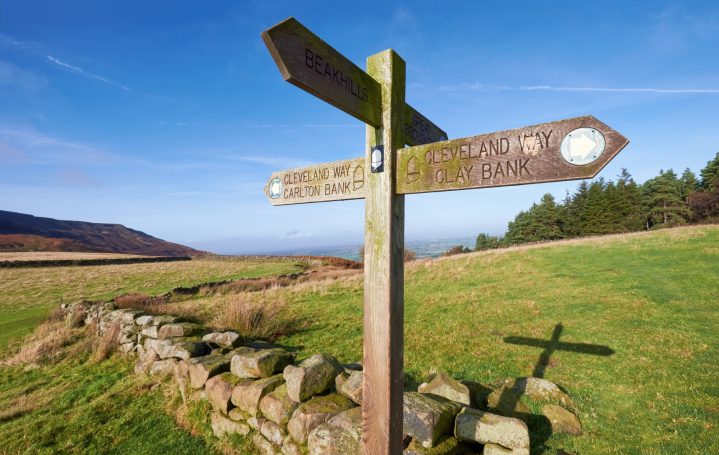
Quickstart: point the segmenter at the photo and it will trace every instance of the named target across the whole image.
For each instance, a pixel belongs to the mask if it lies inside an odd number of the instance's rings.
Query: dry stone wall
[[[100,335],[112,333],[122,352],[136,357],[135,373],[170,378],[177,386],[183,401],[207,400],[213,410],[207,417],[215,436],[220,438],[235,434],[249,438],[260,454],[309,455],[357,454],[361,452],[362,418],[362,367],[361,363],[343,364],[329,354],[318,354],[297,362],[293,354],[269,342],[245,339],[235,332],[208,332],[201,326],[170,316],[152,316],[137,310],[119,309],[112,303],[79,303],[63,306],[72,321],[95,325]],[[540,378],[520,378],[501,381],[488,396],[479,393],[477,385],[456,380],[445,374],[438,374],[429,383],[421,384],[417,392],[405,392],[403,419],[405,438],[405,454],[427,455],[454,454],[500,454],[529,455],[530,439],[527,425],[528,407],[523,402],[525,396],[545,404],[542,409],[553,430],[571,434],[582,434],[574,403],[569,396],[553,383]],[[511,403],[510,409],[502,409],[504,401]]]

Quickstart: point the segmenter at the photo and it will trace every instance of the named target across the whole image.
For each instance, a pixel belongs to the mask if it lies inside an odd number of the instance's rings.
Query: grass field
[[[5,345],[11,338],[23,335],[29,331],[47,314],[48,310],[63,302],[71,302],[83,299],[109,299],[125,293],[143,293],[152,295],[164,293],[176,287],[231,279],[252,278],[297,272],[303,269],[301,265],[284,261],[272,262],[268,261],[244,262],[205,260],[193,260],[176,262],[95,266],[49,267],[6,269],[0,268],[0,346]]]
[[[5,261],[44,261],[67,260],[96,259],[115,259],[138,258],[149,257],[130,254],[104,253],[72,252],[0,252],[0,262]]]
[[[537,365],[542,349],[505,342],[508,336],[549,340],[558,323],[563,325],[560,342],[607,346],[615,352],[610,357],[556,350],[541,369],[546,378],[563,386],[576,401],[585,434],[579,437],[533,434],[533,453],[554,453],[559,448],[582,454],[719,454],[719,226],[686,228],[465,255],[440,260],[415,262],[407,265],[405,301],[405,359],[407,388],[413,388],[435,371],[445,371],[454,376],[487,384],[506,377],[530,375]],[[135,381],[123,377],[129,367],[119,358],[97,364],[75,361],[30,369],[0,366],[0,408],[22,408],[16,397],[30,396],[28,411],[0,415],[0,451],[122,452],[130,448],[143,452],[211,453],[218,449],[207,435],[207,428],[195,425],[196,437],[181,433],[171,417],[148,415],[147,406],[163,407],[161,389],[144,393]],[[280,344],[296,348],[299,358],[326,351],[349,363],[362,357],[362,280],[360,275],[323,282],[308,282],[295,286],[233,296],[219,295],[168,304],[168,312],[180,307],[210,321],[217,309],[244,298],[265,305],[284,305],[289,313],[304,322],[302,330],[279,339]],[[122,280],[100,275],[88,276],[74,288],[78,299],[84,288],[104,297],[118,291],[107,285],[109,279],[117,289],[133,289],[131,274]],[[57,302],[57,283],[46,276],[45,289],[38,283],[31,298],[17,285],[28,280],[0,281],[4,294],[14,294],[28,309],[47,292]],[[166,286],[175,286],[188,277],[174,279],[169,270],[163,279]],[[2,295],[3,322],[11,301]],[[148,285],[143,292],[161,288],[162,284]],[[69,401],[80,403],[80,412],[69,406]],[[155,268],[185,264],[152,264]],[[102,433],[86,430],[103,427]]]

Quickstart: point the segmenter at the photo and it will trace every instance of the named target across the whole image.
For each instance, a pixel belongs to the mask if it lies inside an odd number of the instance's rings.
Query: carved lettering
[[[305,48],[305,65],[313,70],[317,74],[331,82],[342,88],[352,95],[365,102],[369,102],[368,88],[352,78],[351,75],[347,74],[340,69],[336,67],[324,57],[308,48]]]

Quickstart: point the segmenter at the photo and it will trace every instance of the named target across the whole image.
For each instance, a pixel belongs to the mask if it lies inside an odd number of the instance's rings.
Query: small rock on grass
[[[507,389],[519,396],[525,396],[540,403],[555,402],[570,410],[577,412],[576,406],[572,399],[555,384],[552,382],[542,378],[530,377],[521,377],[516,379],[506,379],[500,383],[496,391]]]
[[[471,393],[469,388],[465,385],[444,373],[439,373],[428,383],[422,384],[419,386],[418,391],[425,394],[429,393],[446,398],[446,399],[463,404],[467,406],[471,406]]]
[[[518,419],[501,416],[465,407],[457,416],[455,421],[454,434],[460,440],[485,444],[497,444],[512,450],[514,455],[529,454],[529,433],[526,424]]]
[[[542,414],[549,420],[553,433],[565,433],[573,435],[581,435],[582,431],[580,422],[576,415],[560,406],[549,404],[542,407]]]

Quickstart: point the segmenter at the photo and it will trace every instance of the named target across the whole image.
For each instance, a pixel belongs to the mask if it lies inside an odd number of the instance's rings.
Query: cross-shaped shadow
[[[543,378],[551,357],[555,351],[562,351],[593,355],[610,356],[615,352],[607,346],[582,343],[563,342],[559,340],[564,327],[561,322],[555,326],[550,340],[546,340],[515,336],[504,337],[504,343],[541,348],[543,349],[531,375],[537,378]],[[540,453],[544,448],[544,444],[551,434],[551,428],[547,419],[541,415],[534,415],[515,411],[514,416],[526,421],[530,428],[530,434],[532,453]],[[498,409],[507,410],[515,410],[520,399],[525,392],[526,386],[526,381],[516,381],[515,386],[506,388],[499,399]]]
[[[544,348],[534,369],[532,376],[542,378],[549,363],[550,358],[554,351],[565,351],[592,355],[609,356],[615,352],[607,346],[582,343],[576,343],[560,342],[559,339],[563,330],[563,326],[561,322],[555,326],[552,336],[550,340],[544,340],[524,337],[510,336],[504,338],[505,343]]]

